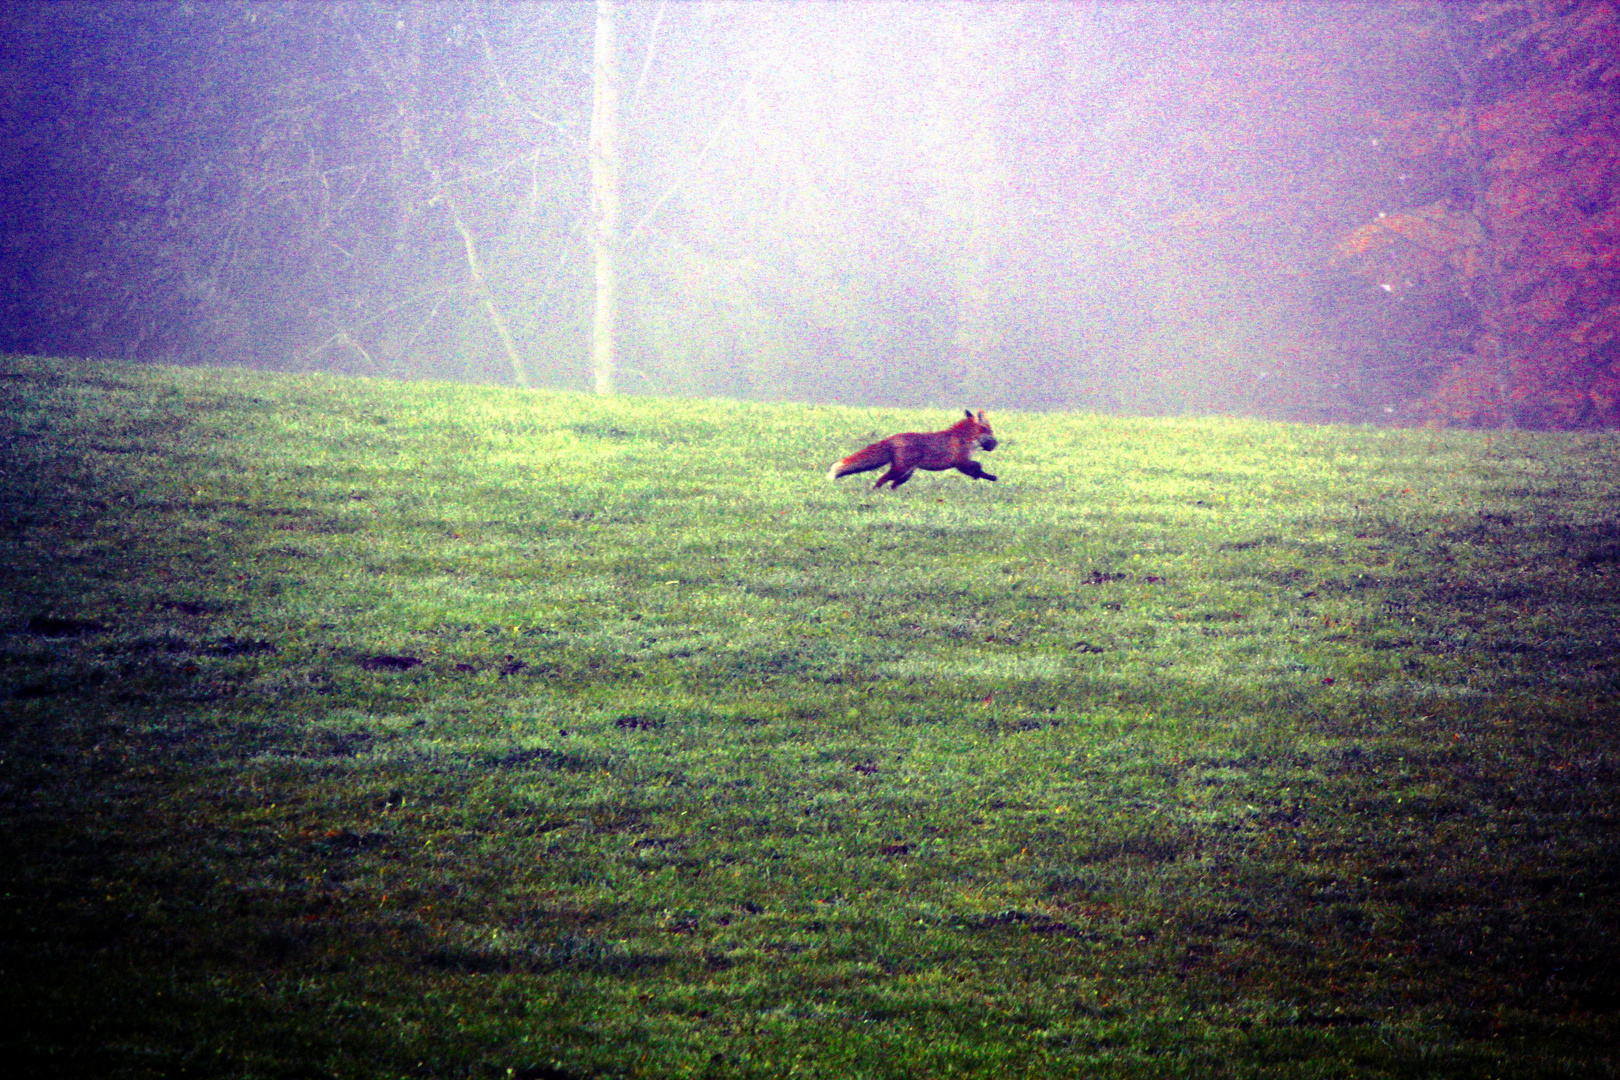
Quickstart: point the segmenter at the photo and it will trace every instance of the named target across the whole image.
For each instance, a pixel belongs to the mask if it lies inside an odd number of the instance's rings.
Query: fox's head
[[[964,412],[968,422],[972,424],[974,428],[979,447],[986,451],[990,451],[995,449],[997,442],[993,435],[992,430],[983,410],[979,411],[976,416],[972,411],[965,408]]]

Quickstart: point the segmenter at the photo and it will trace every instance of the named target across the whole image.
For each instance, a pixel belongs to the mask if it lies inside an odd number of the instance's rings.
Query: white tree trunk
[[[620,171],[618,137],[618,78],[615,22],[621,9],[618,0],[597,0],[597,18],[594,53],[594,92],[589,151],[592,185],[593,252],[595,261],[596,295],[592,350],[595,391],[607,396],[616,392],[617,358],[616,342],[618,309],[618,221],[620,197]]]
[[[1003,171],[993,126],[997,87],[990,69],[985,39],[995,36],[996,24],[985,25],[976,12],[946,8],[943,39],[947,58],[939,86],[956,126],[957,161],[946,199],[959,246],[955,270],[956,324],[947,383],[965,403],[985,404],[986,396],[994,393],[995,374],[989,365],[1000,329],[994,308],[994,256],[1006,224],[998,220],[998,208],[1006,206],[1001,189]],[[975,78],[963,78],[963,72],[974,72]]]

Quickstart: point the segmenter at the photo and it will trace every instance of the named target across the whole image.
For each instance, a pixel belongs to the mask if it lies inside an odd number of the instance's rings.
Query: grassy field
[[[1614,1077],[1620,1070],[1620,436],[1304,427],[1232,420],[997,414],[992,483],[923,472],[895,494],[823,476],[834,460],[893,430],[941,428],[960,415],[574,395],[13,358],[0,359],[0,892],[0,1058],[48,1077],[1128,1077]]]

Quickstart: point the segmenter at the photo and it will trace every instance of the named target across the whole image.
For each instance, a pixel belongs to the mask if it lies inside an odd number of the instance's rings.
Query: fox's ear
[[[964,409],[964,413],[967,419],[974,419],[974,413],[970,410]]]
[[[987,422],[984,410],[980,410],[977,417],[978,422],[982,424],[987,424]]]

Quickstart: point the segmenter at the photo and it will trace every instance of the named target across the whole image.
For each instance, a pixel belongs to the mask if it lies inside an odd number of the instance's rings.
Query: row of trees
[[[5,9],[0,137],[14,165],[0,181],[8,222],[3,348],[625,391],[884,403],[1244,412],[1298,419],[1391,419],[1560,428],[1620,424],[1617,16],[1610,0],[1344,6],[604,3],[596,5],[63,3]]]

